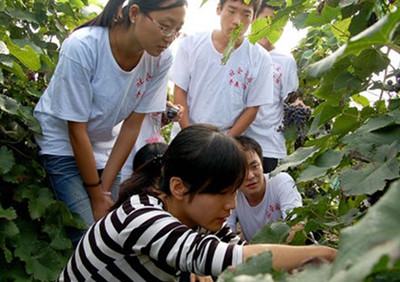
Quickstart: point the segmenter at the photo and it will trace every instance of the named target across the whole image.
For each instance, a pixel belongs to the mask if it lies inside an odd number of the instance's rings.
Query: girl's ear
[[[186,193],[188,190],[186,186],[184,184],[181,178],[177,177],[171,177],[170,182],[170,187],[171,195],[178,200],[182,200],[186,194]]]
[[[129,12],[129,16],[131,23],[134,23],[136,19],[136,17],[139,12],[139,6],[135,4],[134,4],[130,7]]]

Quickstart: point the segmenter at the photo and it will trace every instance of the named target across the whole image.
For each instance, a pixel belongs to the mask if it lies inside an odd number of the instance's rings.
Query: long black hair
[[[171,193],[169,186],[170,179],[175,176],[181,178],[183,182],[188,189],[188,194],[193,195],[199,193],[217,194],[230,187],[239,188],[245,179],[247,163],[245,155],[240,149],[234,139],[221,132],[215,127],[211,125],[201,124],[196,124],[183,129],[173,140],[169,146],[163,157],[163,170],[161,175],[160,190],[168,195]]]
[[[100,26],[107,27],[111,28],[113,24],[118,24],[122,23],[129,27],[131,23],[128,13],[131,6],[135,4],[139,6],[140,10],[144,13],[148,13],[152,11],[164,10],[171,9],[177,7],[187,6],[187,0],[174,0],[170,5],[165,5],[166,2],[171,2],[171,0],[109,0],[106,5],[103,11],[96,17],[84,23],[76,28],[75,30],[83,27],[90,26]],[[118,12],[122,7],[121,13]]]

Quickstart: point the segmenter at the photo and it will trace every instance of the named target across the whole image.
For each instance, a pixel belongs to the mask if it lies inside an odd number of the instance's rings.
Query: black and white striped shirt
[[[236,265],[242,262],[243,246],[244,242],[227,227],[223,228],[215,234],[204,234],[190,229],[165,210],[162,202],[153,196],[134,195],[121,206],[93,225],[81,240],[58,280],[60,281],[175,281],[182,271],[205,275],[218,276],[227,266]]]

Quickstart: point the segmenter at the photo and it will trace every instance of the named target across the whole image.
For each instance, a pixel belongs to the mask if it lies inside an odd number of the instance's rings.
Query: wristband
[[[82,183],[85,188],[93,188],[98,186],[102,184],[102,180],[100,178],[98,182],[94,184],[90,184],[83,182]]]

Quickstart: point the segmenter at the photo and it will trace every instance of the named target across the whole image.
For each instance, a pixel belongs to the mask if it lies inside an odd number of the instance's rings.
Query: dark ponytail
[[[152,191],[158,188],[158,184],[161,173],[162,165],[162,158],[169,145],[164,143],[159,142],[157,143],[149,143],[142,147],[136,154],[133,161],[133,172],[130,178],[125,181],[121,184],[118,200],[114,204],[111,209],[112,210],[118,207],[133,195],[138,194],[150,194],[156,196],[158,195]]]
[[[187,4],[187,0],[175,0],[172,4],[168,5],[162,5],[169,0],[109,0],[104,9],[98,16],[86,22],[79,26],[75,30],[83,27],[90,26],[100,26],[112,28],[110,27],[114,24],[124,24],[128,27],[131,23],[128,14],[130,7],[135,4],[139,6],[140,10],[144,13],[148,13],[152,11],[161,10],[165,10],[188,5]],[[118,15],[120,8],[122,10],[119,17]]]

